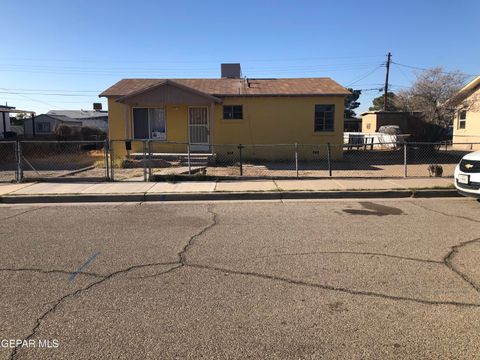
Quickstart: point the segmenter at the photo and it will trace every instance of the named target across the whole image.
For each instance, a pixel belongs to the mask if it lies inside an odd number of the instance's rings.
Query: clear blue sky
[[[40,113],[53,109],[90,109],[93,102],[98,101],[97,94],[123,77],[219,77],[220,62],[241,62],[243,75],[250,77],[331,77],[344,86],[362,89],[381,88],[385,75],[385,54],[389,49],[393,54],[392,60],[401,64],[424,68],[442,66],[448,71],[459,70],[468,74],[480,74],[480,47],[478,21],[480,0],[326,1],[232,1],[76,0],[3,0],[1,5],[0,102]],[[410,68],[392,64],[391,73],[392,90],[397,90],[412,83],[415,71]],[[378,90],[363,90],[359,112],[369,108],[372,98],[379,95]]]

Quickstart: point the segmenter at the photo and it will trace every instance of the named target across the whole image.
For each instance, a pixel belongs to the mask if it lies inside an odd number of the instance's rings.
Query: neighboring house
[[[240,78],[240,64],[222,64],[222,79],[123,79],[99,95],[108,98],[109,122],[109,140],[134,139],[149,139],[171,142],[191,142],[191,151],[223,153],[231,156],[232,147],[215,147],[211,144],[343,144],[344,96],[349,95],[348,91],[330,78],[302,78],[252,79]],[[254,156],[260,158],[292,159],[292,148],[281,147],[270,149],[256,147]],[[185,152],[186,146],[162,145],[162,151],[173,152]],[[342,151],[341,147],[335,147],[331,156],[341,158]],[[312,151],[311,157],[318,156],[318,151]],[[138,146],[137,151],[142,151],[138,143],[131,146]]]
[[[65,124],[69,126],[82,126],[82,122],[73,120],[69,118],[65,118],[57,117],[46,114],[40,114],[42,115],[35,116],[32,122],[32,118],[26,118],[24,121],[24,134],[26,137],[41,136],[47,136],[55,134],[55,129],[61,124]]]
[[[10,115],[8,111],[16,109],[14,108],[16,107],[6,106],[0,105],[0,117],[1,115],[0,122],[0,138],[7,138],[6,133],[11,132]]]
[[[409,133],[411,134],[421,114],[420,112],[385,111],[368,111],[361,114],[362,116],[362,133],[375,133],[379,131],[380,127],[390,125],[394,125],[399,126],[403,133]]]
[[[47,115],[53,116],[66,121],[80,121],[82,127],[90,127],[97,128],[101,130],[106,133],[108,130],[108,112],[100,110],[52,110],[48,112],[47,111]]]
[[[12,119],[11,114],[29,114],[34,117],[35,112],[31,111],[16,109],[15,107],[8,106],[4,106],[0,105],[0,139],[10,138],[14,138],[18,135],[22,135],[23,131],[18,131],[19,125],[12,125],[11,122]]]
[[[361,132],[362,130],[362,119],[360,118],[345,118],[344,121],[344,132]]]
[[[458,95],[461,102],[457,109],[454,120],[453,129],[453,143],[456,144],[468,142],[475,142],[480,143],[480,76],[477,77],[460,90]]]

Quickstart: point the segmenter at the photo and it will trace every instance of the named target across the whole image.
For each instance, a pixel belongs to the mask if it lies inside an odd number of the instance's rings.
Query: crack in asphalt
[[[190,237],[184,247],[177,254],[178,260],[174,262],[153,263],[136,265],[120,270],[116,271],[104,276],[92,273],[84,273],[85,275],[98,276],[99,280],[92,283],[71,293],[65,295],[59,299],[46,311],[41,316],[36,319],[35,324],[30,333],[24,340],[29,340],[34,336],[44,320],[60,306],[65,301],[75,296],[107,281],[116,276],[124,274],[133,270],[162,265],[176,265],[162,272],[142,277],[136,277],[136,279],[140,278],[145,279],[167,274],[183,267],[189,267],[224,273],[270,280],[277,281],[293,285],[320,289],[345,293],[360,296],[366,296],[396,301],[406,301],[429,305],[450,305],[462,307],[480,307],[480,303],[471,303],[451,301],[441,301],[421,299],[410,297],[398,296],[368,291],[363,291],[323,284],[314,283],[254,272],[233,270],[214,266],[191,263],[187,261],[187,253],[194,245],[197,239],[218,224],[218,215],[213,210],[213,205],[207,208],[207,212],[212,215],[211,222]],[[322,252],[335,254],[348,253],[348,254],[381,256],[397,258],[414,261],[433,263],[443,263],[451,270],[458,275],[478,292],[480,292],[480,288],[467,276],[453,266],[452,261],[460,248],[480,240],[480,238],[478,238],[453,246],[451,251],[446,255],[442,262],[431,260],[410,258],[386,254],[376,253],[334,252]],[[0,271],[36,271],[44,273],[52,273],[56,272],[70,274],[71,272],[56,270],[28,269],[0,269]],[[10,359],[12,360],[16,358],[19,348],[15,347],[11,353]],[[296,255],[298,254],[279,254],[282,255]],[[465,219],[480,222],[473,219],[467,218]],[[299,255],[305,255],[309,253],[301,253]],[[424,209],[434,211],[425,207]],[[441,213],[449,217],[450,215]]]
[[[73,272],[62,270],[55,270],[57,269],[48,270],[37,268],[0,268],[0,272],[32,272],[44,274],[53,274],[55,273],[69,275],[77,274],[79,275],[83,275],[100,278],[104,278],[105,276],[97,273],[89,272]]]
[[[52,306],[35,320],[35,324],[30,333],[22,340],[27,341],[34,336],[45,318],[55,311],[63,302],[77,295],[105,282],[118,275],[124,274],[134,270],[150,267],[164,265],[177,265],[167,270],[150,276],[140,277],[141,278],[149,278],[161,275],[164,275],[180,268],[186,266],[186,253],[193,245],[196,239],[217,224],[216,219],[217,215],[210,206],[207,210],[212,216],[212,221],[198,232],[194,234],[188,239],[187,244],[183,247],[181,251],[177,253],[178,261],[174,262],[167,262],[144,264],[136,265],[120,270],[111,273],[102,277],[97,281],[93,282],[87,286],[76,290],[63,296],[54,302]],[[15,347],[12,351],[10,357],[11,360],[15,359],[19,351],[19,347]],[[48,269],[40,272],[48,273]]]
[[[437,210],[429,208],[423,205],[418,204],[414,202],[410,202],[410,204],[411,204],[418,207],[423,209],[429,211],[446,216],[447,217],[453,217],[461,219],[478,223],[480,223],[480,220],[475,219],[468,217],[460,215],[451,214],[447,213]]]
[[[186,264],[186,266],[237,275],[248,276],[269,280],[273,280],[290,284],[333,291],[341,292],[353,295],[367,296],[392,300],[399,300],[431,305],[451,305],[463,307],[480,307],[480,303],[469,303],[450,301],[444,301],[428,300],[409,297],[398,296],[386,294],[367,291],[356,290],[329,285],[313,283],[271,275],[245,271],[240,271],[206,265],[192,263]]]
[[[106,281],[118,275],[124,274],[134,270],[143,268],[148,267],[164,265],[173,263],[152,263],[148,264],[136,265],[120,270],[113,272],[94,282],[86,286],[76,290],[63,296],[53,303],[53,305],[39,317],[35,320],[35,324],[30,333],[22,340],[27,341],[33,337],[36,333],[42,322],[46,317],[52,313],[65,301],[75,296],[96,286],[101,284]],[[15,359],[19,348],[15,347],[12,351],[10,357],[11,360]]]
[[[6,217],[5,218],[1,218],[0,220],[5,221],[3,220],[8,220],[16,217],[21,216],[27,213],[34,212],[34,211],[46,208],[46,206],[42,206],[44,207],[35,207],[31,209],[26,210],[22,212],[17,213]]]
[[[468,241],[463,242],[457,245],[453,246],[451,251],[444,257],[443,261],[446,266],[453,272],[459,276],[480,294],[480,286],[473,281],[468,275],[462,272],[454,266],[453,261],[454,258],[458,253],[461,248],[480,241],[480,238],[476,238]]]
[[[340,251],[339,251],[316,251],[312,252],[292,253],[282,253],[278,254],[255,257],[253,259],[274,257],[295,256],[303,256],[321,254],[326,254],[339,255],[344,254],[349,255],[372,256],[385,257],[418,262],[433,263],[439,264],[443,264],[443,261],[416,258],[406,257],[381,253],[365,252]]]
[[[454,273],[470,286],[478,293],[480,294],[480,286],[473,281],[469,276],[461,271],[453,265],[453,260],[456,254],[458,254],[458,250],[473,243],[480,241],[480,238],[476,238],[471,240],[465,241],[451,247],[451,251],[447,253],[443,259],[443,264]],[[425,210],[440,214],[446,217],[451,217],[473,222],[480,223],[480,220],[474,219],[469,217],[447,213],[433,209],[427,207],[413,202],[411,204]]]
[[[178,254],[178,263],[185,267],[186,264],[186,255],[189,249],[193,246],[196,239],[212,228],[217,225],[217,214],[211,209],[213,209],[213,205],[212,205],[207,208],[207,212],[212,215],[211,223],[204,227],[198,232],[190,237],[186,244],[183,248]]]

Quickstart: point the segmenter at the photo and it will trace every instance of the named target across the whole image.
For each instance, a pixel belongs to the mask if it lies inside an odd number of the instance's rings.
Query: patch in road
[[[378,216],[397,215],[401,215],[405,213],[401,209],[394,207],[383,205],[377,203],[369,202],[358,202],[364,209],[344,209],[343,212],[353,215],[369,215]]]

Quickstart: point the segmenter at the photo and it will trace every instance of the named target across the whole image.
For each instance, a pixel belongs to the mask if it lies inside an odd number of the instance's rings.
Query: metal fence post
[[[187,143],[187,153],[188,169],[188,174],[191,175],[191,158],[190,143]]]
[[[298,180],[299,175],[298,162],[298,144],[296,143],[294,144],[295,152],[295,163],[296,177]]]
[[[406,141],[404,144],[404,177],[406,178],[408,175],[407,158],[407,150],[408,144]]]
[[[104,149],[105,167],[105,174],[106,180],[109,180],[109,161],[108,156],[109,152],[108,147],[109,143],[107,139],[105,139],[104,142]]]
[[[147,140],[148,154],[148,179],[149,181],[152,177],[152,159],[151,144],[150,140]]]
[[[327,143],[327,160],[328,166],[329,176],[332,177],[332,173],[331,158],[331,144],[329,143]]]
[[[112,140],[111,139],[109,148],[110,156],[110,181],[114,182],[114,166],[115,168],[114,159],[114,140]]]
[[[20,141],[17,140],[15,148],[15,154],[17,166],[16,175],[16,182],[20,183],[23,179],[23,174],[21,164],[21,145]]]
[[[240,176],[243,176],[243,169],[242,152],[242,146],[243,148],[242,144],[240,144],[238,145],[239,153],[239,159],[240,163],[239,161],[240,171]]]
[[[147,172],[146,157],[147,145],[147,141],[149,140],[144,140],[142,141],[143,147],[143,167],[144,181],[146,182],[148,181]]]

